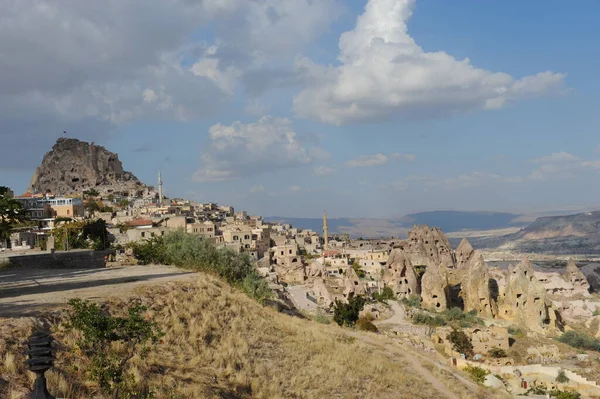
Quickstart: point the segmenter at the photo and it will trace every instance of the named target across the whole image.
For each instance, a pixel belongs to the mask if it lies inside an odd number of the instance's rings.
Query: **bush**
[[[87,372],[92,380],[97,383],[102,391],[115,397],[129,397],[133,391],[140,392],[139,388],[135,387],[133,376],[126,372],[127,362],[136,355],[144,356],[149,350],[148,343],[156,343],[163,334],[154,322],[146,320],[141,314],[147,309],[141,306],[135,306],[128,309],[128,315],[124,317],[115,317],[102,310],[95,304],[79,299],[72,299],[68,302],[72,309],[70,316],[66,324],[68,328],[78,330],[82,333],[82,337],[77,343],[78,348],[91,361]]]
[[[503,358],[507,356],[506,352],[504,349],[498,348],[493,348],[488,351],[488,355],[491,357],[496,358]]]
[[[564,370],[560,369],[556,378],[556,381],[560,383],[568,383],[570,380],[566,375]]]
[[[383,301],[394,299],[395,297],[394,293],[391,287],[387,286],[385,287],[384,287],[380,295],[378,292],[373,293],[372,298],[373,296],[373,300],[380,302],[385,302]]]
[[[443,318],[447,321],[452,321],[457,322],[458,325],[463,328],[469,327],[473,325],[483,325],[484,323],[482,319],[478,317],[476,311],[465,312],[457,307],[452,308],[444,310],[441,314]]]
[[[593,313],[593,316],[600,316],[600,308],[596,308]]]
[[[454,327],[449,335],[449,339],[453,346],[454,350],[467,356],[471,356],[473,353],[473,348],[471,339],[461,330],[457,330]]]
[[[222,247],[218,247],[210,241],[186,233],[182,228],[158,237],[153,237],[145,241],[132,244],[134,255],[142,264],[167,264],[197,271],[203,271],[216,274],[223,278],[230,284],[241,289],[251,297],[262,303],[269,299],[273,296],[266,280],[258,274],[249,255],[245,253],[237,253],[230,249]]]
[[[526,336],[525,332],[520,328],[516,326],[509,326],[508,329],[508,333],[511,335],[518,337],[522,337]]]
[[[348,303],[344,303],[336,299],[335,301],[334,316],[334,320],[338,325],[342,326],[346,326],[353,327],[359,319],[359,313],[363,308],[366,301],[362,296],[351,296],[348,301]]]
[[[581,394],[575,391],[564,391],[556,389],[549,392],[551,396],[557,399],[581,399]]]
[[[431,326],[429,327],[443,326],[446,324],[445,320],[441,317],[437,315],[435,316],[431,316],[427,314],[422,312],[418,312],[413,315],[412,320],[416,324],[421,324]]]
[[[314,319],[317,323],[324,324],[329,324],[331,323],[330,318],[327,317],[323,312],[321,308],[317,308],[317,309],[314,316],[313,317],[313,321]]]
[[[353,263],[351,267],[355,272],[359,278],[365,278],[366,274],[360,265],[360,264],[356,263]]]
[[[462,370],[468,373],[475,381],[481,384],[485,381],[485,377],[491,372],[487,370],[480,367],[469,365],[468,365]]]
[[[403,304],[407,306],[416,308],[420,308],[421,302],[421,298],[419,295],[413,294],[408,297],[402,298],[401,301]]]
[[[600,340],[586,334],[573,331],[568,331],[559,337],[558,336],[558,341],[559,341],[575,348],[591,350],[600,351]]]
[[[372,317],[369,315],[357,319],[359,320],[356,323],[356,328],[362,331],[377,332],[378,332],[378,330],[376,326],[372,323]]]

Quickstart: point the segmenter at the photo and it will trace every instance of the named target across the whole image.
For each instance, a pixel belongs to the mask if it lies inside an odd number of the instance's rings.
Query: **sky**
[[[264,216],[319,217],[325,209],[330,217],[393,217],[413,212],[444,209],[524,212],[600,205],[600,79],[599,24],[600,3],[596,0],[561,1],[395,0],[108,0],[101,2],[75,0],[0,0],[0,184],[24,193],[34,171],[57,138],[63,135],[93,142],[119,154],[125,168],[152,186],[160,169],[167,196],[227,204]]]

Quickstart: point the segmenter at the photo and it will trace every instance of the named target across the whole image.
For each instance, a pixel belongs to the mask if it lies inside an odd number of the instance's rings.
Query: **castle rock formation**
[[[81,195],[83,191],[93,189],[104,195],[112,194],[126,196],[133,194],[140,194],[147,188],[131,173],[123,170],[123,166],[116,153],[109,152],[104,147],[70,138],[59,138],[51,150],[45,154],[41,164],[36,170],[31,180],[29,192],[44,193],[50,192],[60,195]]]

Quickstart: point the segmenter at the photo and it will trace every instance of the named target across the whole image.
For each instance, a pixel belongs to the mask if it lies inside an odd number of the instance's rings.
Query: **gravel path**
[[[31,316],[42,310],[52,307],[63,305],[71,298],[99,299],[109,296],[128,294],[135,290],[138,286],[161,284],[168,281],[195,279],[196,273],[189,272],[170,266],[151,265],[147,266],[131,266],[94,269],[76,269],[26,270],[17,268],[0,271],[0,317]]]

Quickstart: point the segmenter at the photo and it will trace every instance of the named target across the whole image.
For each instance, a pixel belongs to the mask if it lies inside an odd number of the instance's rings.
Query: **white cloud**
[[[264,116],[254,123],[244,124],[240,122],[235,122],[231,125],[215,124],[209,130],[209,144],[201,156],[202,168],[192,177],[196,181],[221,181],[261,174],[279,169],[309,165],[314,162],[314,158],[311,154],[311,148],[304,145],[293,129],[289,119]]]
[[[306,71],[308,86],[294,98],[294,107],[298,115],[337,125],[354,122],[370,121],[396,117],[428,117],[453,114],[478,109],[492,109],[501,108],[511,101],[529,97],[544,95],[562,85],[565,75],[547,71],[517,79],[505,73],[497,73],[474,67],[468,59],[458,60],[445,52],[425,52],[408,33],[407,23],[412,14],[415,0],[369,0],[362,15],[358,17],[355,28],[342,34],[339,40],[339,66],[320,66],[304,58],[297,62],[297,67]]]
[[[537,158],[532,161],[537,164],[549,164],[569,162],[576,162],[581,160],[572,154],[565,152],[557,152],[550,155]]]
[[[334,173],[335,171],[335,169],[330,167],[323,166],[319,166],[314,168],[314,174],[317,175],[321,176],[330,175]]]
[[[342,7],[338,0],[263,0],[259,1],[237,0],[109,0],[98,2],[71,0],[46,1],[36,0],[0,0],[0,128],[0,141],[12,144],[0,146],[0,167],[5,163],[12,166],[20,162],[28,166],[37,160],[15,155],[14,149],[35,145],[45,148],[57,137],[52,132],[73,131],[82,139],[98,140],[119,125],[143,118],[163,118],[185,120],[212,115],[236,93],[237,79],[248,69],[290,58],[327,29]],[[215,40],[208,43],[198,37],[197,32],[207,26]],[[37,150],[27,152],[36,157]]]
[[[415,161],[416,159],[416,155],[407,153],[392,153],[389,158],[405,160],[411,162]]]
[[[264,186],[260,185],[256,185],[252,187],[251,187],[249,191],[252,194],[263,192],[265,191],[265,190]]]
[[[374,155],[362,155],[354,159],[347,162],[347,165],[351,167],[379,166],[388,163],[388,157],[382,153],[378,153]]]
[[[354,167],[378,166],[383,165],[388,163],[390,159],[397,159],[412,162],[417,159],[414,154],[402,153],[393,153],[388,156],[382,153],[378,153],[373,155],[362,155],[354,159],[347,162],[347,166]]]
[[[289,191],[296,192],[297,192],[301,191],[301,187],[296,185],[294,185],[289,187]]]

